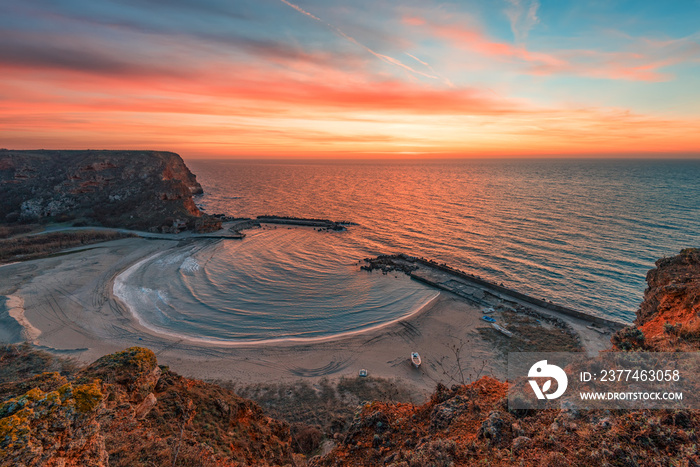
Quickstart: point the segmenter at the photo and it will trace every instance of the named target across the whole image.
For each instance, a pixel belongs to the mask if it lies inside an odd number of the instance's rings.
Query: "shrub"
[[[323,436],[321,432],[317,427],[301,424],[295,424],[291,426],[292,445],[295,452],[301,453],[307,455],[311,454],[319,448]]]

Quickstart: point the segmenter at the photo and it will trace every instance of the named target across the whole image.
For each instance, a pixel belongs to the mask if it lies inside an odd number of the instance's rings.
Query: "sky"
[[[0,0],[0,147],[16,149],[147,149],[175,151],[188,158],[327,157],[700,157],[700,0],[654,1],[475,0],[458,2],[361,0],[161,0]]]

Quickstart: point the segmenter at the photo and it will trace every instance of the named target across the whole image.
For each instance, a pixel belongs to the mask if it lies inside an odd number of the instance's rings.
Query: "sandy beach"
[[[312,342],[285,342],[262,344],[224,345],[181,339],[155,332],[141,325],[132,312],[114,295],[114,283],[118,276],[143,261],[167,250],[192,248],[192,242],[213,242],[218,240],[200,239],[180,242],[160,239],[128,238],[108,242],[61,256],[0,266],[0,294],[4,296],[0,317],[3,326],[0,338],[6,342],[28,341],[40,348],[88,362],[106,354],[136,345],[152,348],[161,363],[188,377],[233,381],[237,384],[285,382],[354,376],[364,367],[372,376],[397,379],[428,395],[438,382],[455,383],[450,377],[457,369],[453,346],[461,346],[461,367],[465,378],[486,374],[504,378],[506,366],[505,356],[487,323],[483,322],[480,309],[451,293],[443,291],[411,316],[370,331]],[[424,362],[420,369],[412,368],[408,355],[415,350],[421,353]]]

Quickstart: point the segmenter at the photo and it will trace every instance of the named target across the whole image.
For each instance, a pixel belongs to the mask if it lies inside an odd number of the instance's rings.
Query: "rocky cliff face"
[[[644,300],[638,311],[634,326],[623,329],[612,338],[615,347],[623,350],[636,349],[663,351],[700,351],[700,249],[690,248],[682,251],[674,257],[661,259],[656,262],[656,268],[649,271],[646,278],[648,286],[644,295]]]
[[[167,152],[143,151],[54,151],[48,150],[28,151],[0,150],[0,186],[3,192],[3,202],[0,206],[0,222],[75,221],[146,230],[172,227],[174,221],[181,220],[193,227],[202,214],[193,202],[192,195],[202,193],[202,188],[178,154]]]
[[[217,386],[183,378],[158,365],[154,354],[150,350],[134,347],[121,352],[103,357],[85,369],[61,374],[57,372],[45,372],[19,382],[0,384],[0,465],[33,466],[147,466],[159,465],[208,466],[291,466],[304,461],[289,448],[291,439],[288,425],[266,417],[257,405]]]

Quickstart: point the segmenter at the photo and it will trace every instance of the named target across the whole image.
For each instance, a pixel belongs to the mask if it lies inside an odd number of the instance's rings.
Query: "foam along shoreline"
[[[189,343],[227,347],[234,347],[268,345],[301,344],[309,344],[325,342],[364,334],[380,330],[389,326],[408,319],[420,313],[431,305],[441,295],[437,290],[426,299],[416,305],[407,313],[394,319],[361,329],[330,334],[323,336],[307,338],[303,337],[290,337],[252,340],[236,340],[222,339],[211,337],[207,338],[190,336],[174,332],[155,326],[144,319],[138,309],[132,288],[127,282],[129,278],[145,265],[156,260],[166,252],[159,252],[142,259],[130,266],[114,278],[112,289],[113,296],[121,302],[129,311],[132,317],[144,328],[154,334]],[[190,272],[199,269],[198,263],[190,256],[185,256],[179,269],[185,269]],[[167,252],[172,254],[173,250]]]
[[[211,245],[215,240],[203,240],[177,245],[170,240],[136,238],[132,237],[103,243],[95,249],[8,265],[0,276],[0,295],[20,297],[24,300],[24,319],[42,334],[35,336],[35,345],[57,353],[70,352],[74,358],[87,364],[102,356],[136,345],[152,348],[161,363],[186,376],[201,379],[234,381],[238,384],[293,382],[303,379],[315,381],[325,378],[356,377],[360,367],[372,376],[397,379],[420,394],[429,395],[437,382],[454,383],[444,379],[444,368],[455,364],[452,346],[465,345],[461,361],[466,374],[477,373],[503,378],[507,372],[502,345],[509,345],[509,341],[480,320],[482,314],[479,308],[449,291],[432,294],[408,314],[380,326],[340,336],[336,335],[312,340],[275,341],[262,344],[243,342],[228,346],[205,341],[197,342],[156,332],[140,324],[138,318],[119,297],[126,291],[119,286],[149,260],[158,261],[158,255],[178,252],[188,246]],[[423,361],[420,369],[413,368],[408,357],[412,351],[419,351]],[[17,324],[7,313],[9,307],[6,298],[0,312],[13,327]],[[598,335],[598,342],[609,342],[609,337]],[[4,331],[0,338],[13,342]],[[535,338],[547,340],[538,334]]]

